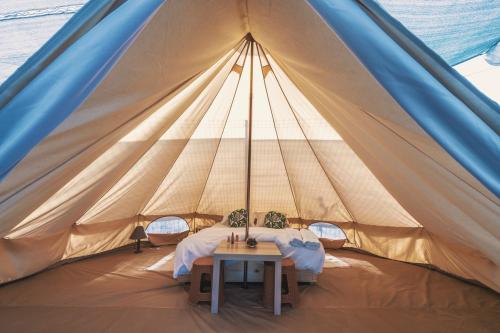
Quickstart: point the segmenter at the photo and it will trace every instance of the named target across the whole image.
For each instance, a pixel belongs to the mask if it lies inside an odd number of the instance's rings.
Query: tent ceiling
[[[292,218],[298,218],[392,226],[420,226],[385,189],[339,135],[295,87],[269,55],[256,43],[244,42],[211,67],[220,69],[194,99],[188,99],[196,92],[197,84],[210,74],[211,70],[197,79],[172,99],[157,104],[154,111],[133,129],[127,133],[16,226],[7,237],[13,238],[59,229],[67,223],[88,224],[125,219],[138,215],[148,216],[197,214],[222,215],[245,205],[246,187],[247,131],[250,89],[250,71],[253,71],[253,123],[250,209],[259,213],[277,209]],[[186,110],[176,119],[172,118],[177,110]],[[280,80],[275,73],[275,67],[280,74]],[[253,66],[249,59],[253,55]]]

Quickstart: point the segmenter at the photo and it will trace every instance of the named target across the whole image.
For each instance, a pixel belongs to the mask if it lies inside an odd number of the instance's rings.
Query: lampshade
[[[147,238],[147,236],[146,234],[143,226],[136,226],[134,230],[130,236],[130,239],[137,240]]]

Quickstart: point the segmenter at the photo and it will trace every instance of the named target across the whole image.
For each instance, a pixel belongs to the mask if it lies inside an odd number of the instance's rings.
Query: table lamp
[[[136,240],[136,248],[135,253],[139,253],[142,252],[140,248],[140,243],[141,239],[147,238],[147,236],[146,234],[143,226],[136,226],[129,239]]]

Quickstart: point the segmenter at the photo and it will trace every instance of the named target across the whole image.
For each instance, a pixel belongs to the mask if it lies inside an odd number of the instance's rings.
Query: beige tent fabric
[[[235,75],[231,69],[235,60],[239,58],[243,45],[231,57],[214,79],[187,108],[174,98],[171,102],[167,103],[162,107],[168,115],[177,110],[186,110],[168,130],[164,131],[161,137],[153,143],[134,165],[128,171],[126,175],[109,190],[100,201],[91,208],[77,223],[79,224],[113,220],[119,218],[137,215],[147,203],[163,179],[170,171],[196,130],[204,119],[210,107],[217,104],[215,100],[219,95],[222,85],[230,75]],[[130,135],[122,140],[126,142],[133,142],[142,141],[142,138]],[[193,91],[184,91],[178,96],[189,96],[193,95]],[[145,133],[144,129],[137,128],[137,134]],[[152,125],[157,124],[158,119],[150,119]],[[115,198],[120,197],[119,204]],[[151,126],[146,130],[151,132]],[[94,216],[99,213],[99,217]]]
[[[350,243],[346,246],[359,248],[380,256],[417,264],[429,264],[442,270],[467,279],[479,281],[495,289],[498,284],[498,277],[500,273],[500,267],[473,248],[455,243],[449,241],[429,232],[424,228],[393,227],[377,226],[353,223],[344,223],[339,225],[345,233]]]
[[[249,12],[251,32],[272,55],[290,78],[331,125],[335,128],[345,141],[398,201],[425,228],[441,237],[478,249],[497,265],[500,261],[500,249],[498,221],[500,214],[499,201],[462,168],[428,136],[413,121],[377,83],[314,11],[304,2],[294,2],[286,6],[273,6],[271,11],[267,1],[249,2]],[[489,277],[499,289],[500,281],[497,274]],[[462,258],[463,265],[472,265],[473,258]],[[313,30],[316,37],[309,36]]]
[[[128,243],[131,230],[138,224],[145,224],[155,216],[170,215],[189,216],[189,225],[214,223],[214,217],[245,206],[246,196],[248,109],[252,90],[253,123],[250,206],[252,212],[278,210],[297,221],[328,220],[344,226],[354,246],[393,259],[434,265],[448,272],[481,282],[500,291],[500,255],[499,200],[458,164],[423,131],[376,81],[305,1],[293,1],[284,6],[275,1],[227,1],[213,2],[167,1],[104,81],[79,109],[71,115],[27,156],[0,185],[0,253],[0,283],[28,275],[60,260],[102,252]],[[259,43],[252,46],[242,38],[249,30]]]
[[[266,77],[266,86],[270,93],[277,96],[273,110],[277,125],[287,141],[300,140],[310,155],[308,160],[316,161],[328,179],[316,179],[312,181],[308,176],[308,181],[313,184],[328,183],[342,196],[341,202],[350,211],[343,213],[349,215],[350,219],[363,223],[391,226],[400,226],[404,224],[410,226],[420,226],[394,199],[384,188],[335,131],[282,72],[274,62],[273,69]],[[262,50],[261,56],[267,63],[268,57],[272,62],[272,56],[266,56]],[[340,221],[326,216],[322,219]],[[314,218],[318,218],[316,209]],[[292,125],[295,131],[291,131]]]
[[[119,179],[149,151],[156,155],[161,154],[167,160],[173,160],[183,147],[183,140],[187,140],[185,131],[191,131],[186,125],[190,126],[192,131],[208,106],[212,96],[216,94],[221,84],[231,69],[232,64],[228,63],[217,74],[206,91],[200,91],[200,87],[211,71],[205,73],[185,90],[167,103],[159,104],[153,114],[124,136],[118,142],[108,149],[64,186],[41,206],[15,227],[23,229],[18,232],[11,233],[10,236],[17,237],[31,231],[34,228],[54,226],[63,227],[65,223],[73,223],[81,217],[108,188]],[[165,142],[170,143],[167,151],[155,151],[158,141],[160,145]],[[162,134],[168,129],[172,129],[165,134],[173,134],[170,136]],[[170,128],[175,121],[176,126]],[[198,96],[193,102],[193,96]]]
[[[184,87],[196,76],[205,71],[237,44],[247,30],[241,23],[241,4],[233,1],[220,1],[215,4],[192,3],[173,1],[165,4],[100,86],[88,100],[28,155],[2,183],[0,189],[0,222],[0,235],[3,235],[57,190],[61,188],[68,180],[82,170],[108,147],[145,119],[152,112],[151,107],[163,98],[170,99]],[[201,22],[198,17],[181,15],[182,11],[203,13],[212,19]],[[5,215],[12,205],[16,206],[12,215]],[[21,207],[15,204],[22,199],[25,204]],[[199,31],[194,39],[191,31]],[[165,30],[166,21],[171,28]],[[219,71],[214,69],[211,75],[215,75]],[[196,55],[188,58],[182,55]],[[194,99],[197,93],[188,97]],[[178,30],[172,27],[183,27]]]

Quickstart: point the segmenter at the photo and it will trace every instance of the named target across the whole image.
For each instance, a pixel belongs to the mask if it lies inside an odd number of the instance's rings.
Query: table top
[[[214,252],[214,256],[220,259],[245,260],[272,261],[280,260],[283,257],[279,249],[274,242],[259,242],[255,248],[250,248],[246,246],[245,242],[236,242],[232,245],[226,241],[222,241],[218,246]]]

